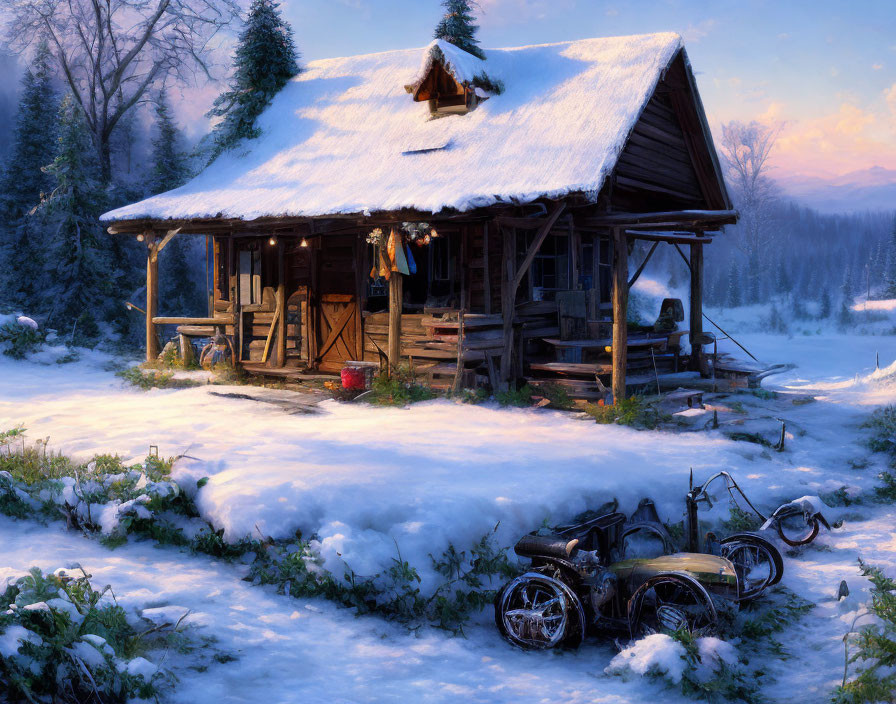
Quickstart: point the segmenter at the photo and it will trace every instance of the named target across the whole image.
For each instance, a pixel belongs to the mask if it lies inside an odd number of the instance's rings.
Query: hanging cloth
[[[390,235],[387,244],[388,255],[391,262],[391,271],[400,273],[406,275],[410,273],[402,242],[402,237],[401,233],[393,228],[390,232]]]
[[[407,263],[409,270],[410,274],[417,274],[417,266],[414,258],[412,253],[412,249],[409,244],[406,248],[406,253]]]

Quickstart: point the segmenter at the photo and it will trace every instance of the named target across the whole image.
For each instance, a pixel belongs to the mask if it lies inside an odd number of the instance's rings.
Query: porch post
[[[276,342],[276,365],[283,368],[286,364],[286,351],[287,333],[286,329],[287,317],[285,250],[285,244],[282,239],[277,241],[277,257],[278,285],[276,291],[276,302],[275,309],[278,313],[278,318],[276,322],[277,335]]]
[[[689,338],[692,352],[691,353],[689,366],[691,370],[700,370],[702,348],[698,341],[703,336],[702,311],[703,265],[703,248],[702,243],[690,243],[690,304],[689,327]]]
[[[400,360],[401,344],[401,326],[403,298],[403,275],[399,272],[393,271],[389,280],[389,300],[388,357],[389,369],[390,373],[397,368]]]
[[[146,288],[147,299],[146,304],[146,362],[150,363],[156,360],[160,352],[156,326],[152,320],[157,316],[158,306],[158,256],[157,245],[154,234],[147,231],[144,235],[147,247]]]
[[[623,229],[618,227],[612,228],[613,252],[612,304],[613,308],[612,363],[612,390],[614,403],[624,399],[626,394],[627,333],[628,271],[628,249],[626,237]]]

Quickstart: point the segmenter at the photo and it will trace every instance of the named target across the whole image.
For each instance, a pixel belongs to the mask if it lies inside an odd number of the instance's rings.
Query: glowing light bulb
[[[141,233],[136,236],[137,241],[139,242],[143,242],[144,240],[145,239],[143,234]]]
[[[309,246],[307,240],[303,237],[300,243],[300,247],[306,248]]]
[[[272,236],[269,240],[269,244],[272,246],[276,245],[277,244],[277,240],[276,237]]]

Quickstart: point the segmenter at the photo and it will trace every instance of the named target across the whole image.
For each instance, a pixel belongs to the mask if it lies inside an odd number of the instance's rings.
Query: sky
[[[784,181],[809,177],[831,178],[877,166],[896,171],[896,0],[479,0],[479,40],[487,48],[661,31],[678,31],[684,38],[711,126],[718,133],[720,125],[731,120],[772,122],[781,128],[773,156],[773,175]],[[330,57],[425,46],[442,12],[439,0],[281,0],[281,9],[293,27],[303,62]],[[173,89],[178,119],[193,140],[209,129],[204,114],[223,87],[221,82]],[[225,52],[221,58],[224,65],[230,60]]]

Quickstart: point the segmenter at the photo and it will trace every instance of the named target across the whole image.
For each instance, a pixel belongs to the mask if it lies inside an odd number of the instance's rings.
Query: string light
[[[300,247],[305,248],[306,248],[309,246],[307,240],[303,237],[300,243]]]

